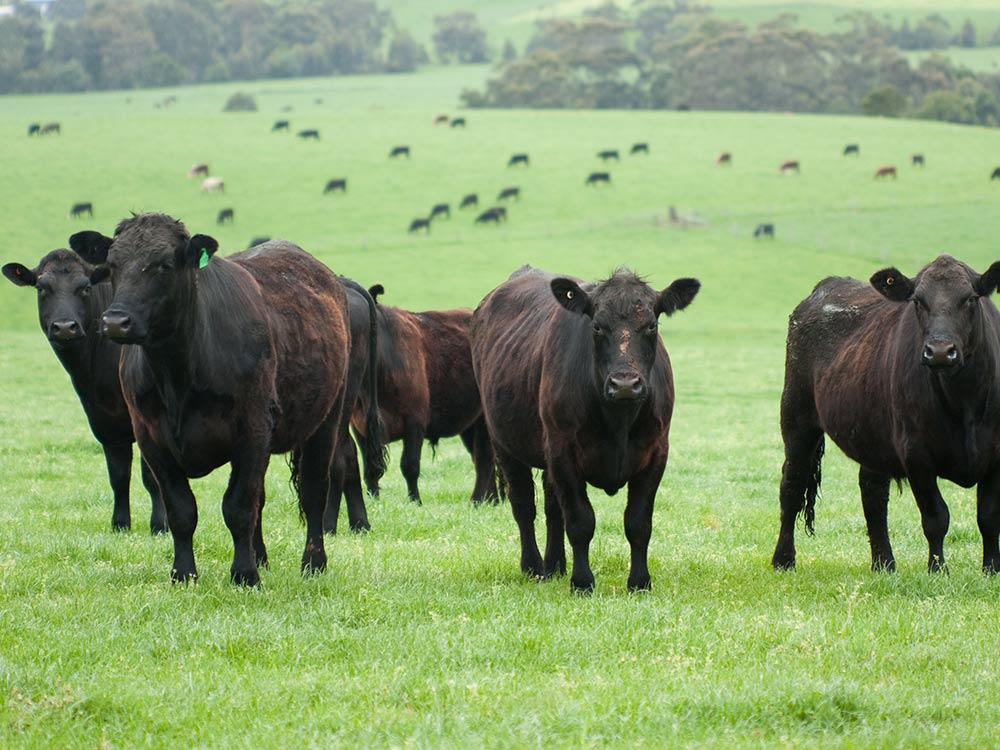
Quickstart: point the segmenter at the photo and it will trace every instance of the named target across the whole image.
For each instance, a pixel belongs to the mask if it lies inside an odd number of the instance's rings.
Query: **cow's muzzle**
[[[83,328],[76,321],[68,319],[62,320],[55,320],[50,323],[48,329],[48,337],[51,342],[56,343],[68,343],[83,338],[84,334]]]
[[[961,357],[957,348],[952,342],[926,342],[922,354],[922,364],[935,369],[944,369],[954,367],[961,363]]]
[[[143,337],[138,332],[131,315],[124,311],[108,309],[103,315],[101,328],[102,334],[111,339],[120,343],[137,343]]]
[[[610,374],[605,385],[605,396],[607,400],[616,402],[623,401],[635,401],[644,398],[646,393],[646,387],[640,376],[635,373]]]

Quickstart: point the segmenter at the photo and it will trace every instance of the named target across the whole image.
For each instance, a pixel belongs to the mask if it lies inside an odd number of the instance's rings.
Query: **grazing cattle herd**
[[[410,500],[419,505],[422,443],[458,436],[472,459],[472,505],[509,502],[519,535],[521,571],[539,579],[567,573],[565,539],[571,547],[570,586],[576,592],[594,590],[589,554],[596,523],[587,485],[613,495],[626,488],[624,531],[632,553],[627,585],[632,592],[651,588],[648,558],[655,496],[666,467],[675,394],[670,359],[659,333],[660,320],[689,307],[702,286],[695,278],[680,278],[659,291],[625,267],[597,283],[523,266],[471,308],[415,312],[379,303],[385,290],[339,276],[291,242],[258,237],[243,251],[221,258],[216,241],[161,213],[143,213],[120,221],[112,237],[84,230],[30,268],[12,261],[1,270],[14,285],[36,289],[39,324],[70,380],[105,458],[113,498],[112,529],[131,528],[129,489],[134,442],[139,445],[142,481],[151,498],[150,530],[173,537],[172,581],[197,579],[193,540],[199,512],[189,481],[228,463],[232,470],[221,508],[233,541],[232,582],[254,587],[268,559],[261,523],[269,455],[286,452],[307,535],[300,565],[306,574],[326,569],[324,533],[336,533],[343,498],[351,531],[369,530],[365,496],[378,497],[390,442],[402,441],[400,466]],[[906,480],[913,490],[928,545],[928,571],[946,570],[943,545],[950,518],[937,479],[978,487],[977,518],[983,542],[983,572],[1000,573],[1000,314],[989,297],[1000,287],[1000,261],[981,273],[944,254],[909,278],[893,267],[878,271],[867,282],[835,277],[822,280],[789,317],[780,424],[785,454],[779,490],[780,530],[771,565],[777,570],[796,567],[795,526],[800,516],[812,534],[826,436],[859,465],[859,486],[874,570],[895,570],[886,517],[890,484]],[[537,544],[534,470],[540,470],[546,528],[544,553]],[[202,178],[201,192],[224,192],[224,180],[199,161],[186,174]],[[451,217],[450,203],[437,203],[408,230],[430,232],[434,219]],[[506,222],[508,209],[498,204],[477,214],[475,224]],[[28,135],[61,133],[59,123],[35,124]],[[775,239],[774,223],[759,223],[752,236]],[[611,184],[610,172],[591,172],[584,184]],[[78,202],[69,217],[94,216],[91,202]],[[346,178],[333,178],[322,192],[346,192]],[[503,188],[495,200],[520,199],[520,187]],[[464,127],[464,119],[441,114],[433,123]],[[528,153],[513,153],[506,166],[529,165]],[[218,210],[217,225],[235,221],[232,207]],[[878,167],[875,179],[898,176],[894,165]],[[464,195],[459,209],[480,205],[477,193]],[[798,160],[785,160],[778,172],[800,172]],[[679,216],[671,205],[671,224],[702,225]],[[388,156],[410,158],[409,146],[395,146]],[[604,149],[596,158],[619,161],[618,149]],[[649,153],[648,143],[634,143],[629,154]],[[732,165],[732,153],[723,150],[715,163]],[[271,131],[290,131],[288,120],[277,120]],[[300,130],[299,138],[319,139],[318,130]],[[842,155],[860,155],[859,144],[850,143]],[[923,166],[923,154],[911,154],[911,164]]]

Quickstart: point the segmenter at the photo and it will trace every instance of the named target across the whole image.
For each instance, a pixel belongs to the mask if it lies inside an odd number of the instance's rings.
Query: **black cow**
[[[271,132],[284,131],[289,131],[290,127],[290,122],[287,120],[276,120],[272,126]]]
[[[328,180],[326,184],[323,193],[324,195],[331,192],[337,191],[346,192],[346,178],[336,178]]]
[[[687,307],[701,287],[696,279],[679,279],[659,293],[626,268],[597,285],[528,268],[521,270],[485,297],[473,314],[470,335],[473,364],[482,399],[485,418],[521,539],[521,569],[533,577],[565,572],[564,532],[573,548],[572,589],[585,592],[593,589],[594,577],[589,564],[589,548],[596,520],[585,488],[588,483],[613,495],[628,483],[624,529],[631,548],[630,590],[651,588],[647,559],[654,500],[667,461],[669,428],[675,398],[670,360],[658,334],[658,317]],[[542,469],[547,537],[544,560],[539,553],[534,531],[535,507],[532,468]]]
[[[451,217],[449,204],[445,203],[434,204],[428,219],[432,220],[438,216],[446,216],[450,219]]]
[[[41,126],[39,123],[31,123],[28,128],[28,137],[40,134]]]
[[[800,173],[800,163],[796,160],[785,160],[779,167],[779,173],[783,174],[791,172]]]
[[[506,207],[496,206],[483,211],[475,220],[476,224],[491,222],[498,224],[501,220],[506,221],[507,217]]]
[[[472,311],[468,309],[416,312],[378,304],[378,398],[386,443],[402,439],[403,445],[400,467],[406,481],[409,498],[418,504],[421,500],[418,485],[422,446],[426,438],[434,447],[441,438],[459,435],[473,459],[476,477],[471,499],[474,504],[497,499],[492,449],[483,419],[479,393],[473,373],[468,333]],[[358,441],[368,456],[367,436],[371,433],[364,416],[370,409],[369,396],[362,392],[355,408],[352,421]],[[368,490],[375,497],[379,491],[378,483],[366,479]],[[374,300],[385,291],[380,284],[369,289]],[[366,478],[373,473],[367,470],[366,457]]]
[[[53,133],[61,134],[61,127],[60,123],[56,122],[50,122],[41,127],[39,134],[41,135],[45,135]]]
[[[320,140],[320,134],[318,129],[305,129],[301,130],[297,133],[297,137],[301,138],[304,140],[312,139],[315,140]]]
[[[134,438],[132,426],[119,383],[118,372],[121,346],[99,334],[101,316],[111,299],[111,285],[99,283],[104,271],[97,271],[72,251],[60,248],[46,255],[32,271],[19,263],[9,263],[3,266],[2,273],[16,285],[35,287],[38,293],[39,322],[53,350],[69,376],[87,418],[91,431],[103,449],[113,497],[112,529],[117,530],[131,529],[130,502],[130,485]],[[143,460],[141,477],[151,499],[150,529],[153,534],[167,532],[166,514],[156,481]]]
[[[643,142],[639,142],[632,145],[630,151],[630,155],[641,153],[649,154],[649,148],[648,143]]]
[[[261,530],[265,475],[271,454],[291,452],[292,478],[307,527],[302,572],[325,570],[323,519],[343,404],[350,340],[346,298],[343,286],[329,269],[293,244],[279,240],[223,258],[216,255],[217,241],[204,235],[190,236],[182,223],[162,214],[141,214],[120,222],[112,239],[91,231],[74,235],[70,245],[91,262],[106,262],[115,294],[102,317],[103,334],[124,345],[119,376],[140,448],[162,490],[174,543],[173,581],[190,581],[197,578],[192,542],[197,519],[196,502],[187,478],[202,477],[227,462],[233,467],[221,509],[233,538],[234,556],[230,574],[235,584],[256,585],[259,581],[258,566],[268,562]]]
[[[991,175],[991,181],[996,179],[1000,179],[1000,167],[996,167],[993,171]]]
[[[853,155],[860,156],[860,151],[859,144],[853,143],[846,145],[843,151],[843,156]]]
[[[732,162],[732,156],[731,152],[723,152],[717,157],[716,164],[719,166],[731,166]]]
[[[509,167],[521,164],[525,166],[529,166],[529,158],[528,154],[524,153],[514,153],[509,159],[507,165]]]
[[[429,235],[430,229],[430,225],[431,223],[429,218],[414,218],[409,225],[408,233],[414,233],[423,228]]]
[[[497,200],[504,200],[508,198],[514,198],[518,200],[520,199],[520,191],[519,187],[508,187],[501,190],[497,197]]]
[[[77,202],[72,205],[67,218],[74,218],[81,217],[86,213],[89,217],[93,217],[93,208],[91,202]]]
[[[394,158],[405,155],[409,160],[410,156],[410,150],[409,146],[396,146],[392,148],[389,154],[389,158]]]
[[[217,217],[217,224],[221,225],[227,222],[233,223],[234,219],[234,209],[230,207],[231,208],[224,208],[219,211]]]
[[[983,275],[945,254],[923,268],[912,281],[893,267],[875,273],[868,284],[849,278],[826,278],[790,315],[781,417],[785,456],[780,489],[781,527],[772,562],[776,569],[793,568],[796,558],[794,539],[796,516],[804,512],[806,531],[812,533],[826,435],[859,466],[859,487],[870,542],[872,570],[894,570],[895,562],[886,525],[890,482],[907,480],[917,503],[929,548],[928,571],[944,570],[943,542],[949,526],[949,512],[937,485],[939,477],[977,490],[978,523],[983,539],[983,570],[992,574],[1000,570],[1000,313],[990,299],[1000,283],[1000,262],[993,263]]]
[[[447,124],[449,121],[449,116],[446,114],[440,114],[435,117],[434,121],[434,125]]]
[[[453,128],[460,127],[465,128],[466,124],[466,121],[464,117],[459,117],[451,120],[450,127]]]
[[[603,150],[597,153],[597,157],[603,161],[607,161],[613,158],[615,161],[619,161],[619,154],[618,150],[610,149],[608,150]]]
[[[769,237],[773,239],[775,237],[774,230],[774,225],[771,223],[762,223],[757,225],[752,235],[756,238]]]
[[[269,242],[272,238],[265,236],[257,236],[252,239],[248,244],[247,249]]]
[[[471,206],[478,206],[478,197],[476,193],[466,194],[463,198],[460,204],[460,209],[465,208]]]
[[[923,154],[916,153],[911,155],[911,164],[914,166],[925,166],[925,158]]]
[[[595,185],[599,183],[610,184],[610,174],[607,172],[593,172],[585,179],[585,185]]]

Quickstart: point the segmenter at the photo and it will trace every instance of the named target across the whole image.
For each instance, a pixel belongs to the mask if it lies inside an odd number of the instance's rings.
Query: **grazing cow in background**
[[[451,217],[449,204],[445,203],[434,204],[428,219],[432,220],[438,216],[446,216],[450,219]]]
[[[272,126],[271,132],[283,131],[288,132],[290,129],[290,122],[287,120],[276,120]]]
[[[648,143],[642,142],[633,144],[630,151],[630,155],[641,153],[649,154],[649,147]]]
[[[479,394],[472,368],[468,331],[472,311],[468,309],[415,312],[378,304],[378,398],[386,443],[403,440],[400,468],[406,481],[409,499],[419,504],[421,500],[418,485],[422,445],[425,438],[435,447],[440,438],[459,435],[473,459],[477,479],[470,499],[476,504],[497,499],[492,449],[482,416]],[[369,431],[363,416],[369,407],[367,394],[362,392],[355,408],[352,424],[361,446],[365,448]],[[375,301],[385,291],[379,284],[369,290]],[[377,497],[379,490],[377,481],[368,483],[368,491]]]
[[[464,117],[459,117],[451,120],[450,127],[453,128],[459,127],[466,128],[466,121]]]
[[[56,122],[50,122],[41,127],[39,134],[41,135],[45,135],[53,133],[57,134],[61,134],[61,127],[60,123]]]
[[[234,219],[234,209],[230,207],[231,208],[224,208],[219,211],[217,217],[217,224],[221,225],[227,222],[233,223]]]
[[[797,175],[800,171],[800,166],[798,160],[788,160],[779,165],[779,173],[784,174],[791,172],[795,172]]]
[[[852,143],[846,145],[843,151],[843,156],[853,155],[858,156],[860,155],[860,151],[859,144]]]
[[[93,210],[91,202],[79,202],[72,205],[67,218],[76,218],[81,217],[86,213],[89,217],[93,217]]]
[[[213,176],[205,179],[202,183],[200,188],[200,192],[225,192],[224,187],[225,189],[224,179],[219,176]]]
[[[859,484],[874,570],[895,570],[895,561],[888,535],[887,512],[890,482],[907,480],[917,504],[929,548],[928,571],[945,570],[943,542],[949,526],[949,511],[938,488],[938,477],[977,491],[977,517],[983,541],[983,571],[1000,573],[1000,315],[990,298],[1000,283],[1000,262],[994,262],[984,274],[945,254],[928,264],[912,280],[893,267],[875,273],[868,284],[852,278],[825,278],[794,310],[789,320],[784,388],[781,401],[781,428],[786,454],[780,487],[781,524],[772,564],[777,570],[795,567],[794,531],[797,515],[804,513],[806,532],[813,532],[815,502],[819,492],[825,434],[859,467]]]
[[[888,177],[897,178],[897,171],[895,166],[891,165],[886,165],[878,168],[874,175],[874,179],[879,179]]]
[[[188,477],[203,477],[226,462],[232,467],[222,504],[223,516],[233,538],[234,555],[230,573],[234,583],[252,586],[259,582],[258,567],[268,561],[260,525],[269,455],[291,452],[292,480],[307,527],[302,572],[325,570],[323,519],[344,396],[350,342],[347,302],[343,286],[327,267],[290,242],[278,240],[224,258],[217,255],[217,241],[205,235],[190,236],[182,223],[162,214],[141,214],[120,222],[112,239],[91,231],[74,235],[70,245],[91,262],[102,263],[111,276],[113,299],[101,318],[103,335],[124,345],[119,377],[142,453],[162,489],[174,544],[173,581],[191,581],[197,578],[192,542],[198,513]]]
[[[209,167],[207,163],[196,163],[187,171],[187,178],[190,179],[199,176],[203,176],[207,177],[209,174]]]
[[[774,239],[775,235],[774,230],[774,225],[771,223],[762,223],[757,225],[753,233],[754,238],[760,238],[767,237]]]
[[[389,154],[389,158],[394,158],[405,155],[409,160],[410,156],[410,150],[409,146],[402,145],[404,146],[396,146],[392,148]]]
[[[993,171],[991,175],[991,181],[996,179],[1000,179],[1000,167],[996,167]]]
[[[701,286],[696,279],[680,279],[658,292],[627,269],[619,269],[610,279],[594,284],[525,267],[487,295],[474,312],[470,332],[473,364],[489,432],[521,539],[521,570],[531,576],[544,577],[566,572],[564,533],[569,539],[573,553],[571,588],[588,593],[595,586],[588,555],[596,521],[586,488],[588,483],[613,495],[628,483],[624,531],[631,547],[630,590],[650,589],[647,555],[655,496],[667,462],[669,429],[674,401],[674,386],[669,358],[658,333],[658,318],[689,306]],[[533,468],[542,469],[547,543],[543,560],[534,535],[535,506]]]
[[[520,197],[520,191],[519,187],[508,187],[503,189],[502,189],[498,195],[497,200],[504,200],[508,198],[514,198],[519,201]]]
[[[464,196],[460,204],[460,209],[465,208],[471,206],[478,206],[478,196],[475,192]]]
[[[408,231],[410,233],[414,233],[420,229],[425,229],[427,234],[429,234],[431,226],[430,218],[415,218],[410,223]]]
[[[248,244],[247,249],[252,248],[270,241],[272,238],[265,236],[259,236],[253,238]]]
[[[911,164],[914,166],[925,166],[925,158],[923,154],[916,153],[911,155]]]
[[[716,164],[719,166],[727,166],[731,165],[732,161],[732,156],[730,152],[723,152],[717,157]]]
[[[491,222],[498,224],[501,220],[506,221],[507,217],[506,207],[496,206],[483,211],[475,220],[476,224]]]
[[[41,125],[38,123],[31,123],[28,128],[28,137],[40,134]]]
[[[449,121],[449,116],[446,114],[439,114],[434,120],[434,125],[447,124]]]
[[[111,298],[111,285],[99,283],[103,271],[98,272],[72,251],[60,248],[47,254],[32,271],[19,263],[9,263],[3,266],[2,273],[16,285],[36,288],[40,325],[60,363],[68,374],[85,413],[92,433],[102,447],[113,496],[112,529],[125,531],[131,528],[130,501],[130,485],[134,438],[132,425],[120,387],[118,373],[121,346],[100,335],[100,319]],[[140,476],[151,498],[150,531],[155,534],[167,532],[166,514],[157,484],[144,460]]]
[[[599,183],[610,184],[610,174],[606,172],[593,172],[585,179],[585,185],[595,185]]]
[[[297,137],[307,140],[311,139],[316,140],[320,140],[320,134],[318,129],[305,129],[301,130],[297,133]]]
[[[528,154],[524,153],[514,153],[509,159],[507,165],[509,167],[521,164],[525,166],[529,166],[529,159]]]
[[[331,471],[330,490],[324,515],[324,531],[336,535],[341,501],[345,496],[350,530],[356,532],[370,530],[355,444],[350,435],[351,420],[359,397],[363,391],[366,395],[366,408],[358,410],[358,419],[364,426],[365,435],[370,437],[364,443],[366,454],[364,460],[367,484],[376,486],[386,467],[387,455],[383,441],[383,429],[379,409],[377,373],[378,369],[378,327],[375,302],[367,290],[352,279],[339,277],[345,289],[349,314],[351,342],[345,391],[345,404],[338,431],[339,437]]]
[[[613,158],[615,161],[619,161],[619,151],[612,149],[604,150],[597,153],[597,157],[603,161],[607,161]]]
[[[335,178],[328,180],[323,191],[324,196],[325,194],[339,190],[341,192],[346,192],[346,178]]]

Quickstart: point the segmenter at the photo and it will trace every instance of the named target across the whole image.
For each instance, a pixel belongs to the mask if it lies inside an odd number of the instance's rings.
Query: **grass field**
[[[472,306],[522,262],[594,279],[628,263],[661,288],[680,275],[700,277],[704,288],[690,308],[660,325],[674,364],[678,395],[668,464],[654,519],[650,595],[627,595],[628,548],[622,530],[623,497],[591,493],[599,522],[591,554],[598,588],[590,598],[572,596],[566,577],[538,584],[519,575],[516,529],[508,507],[471,509],[472,468],[456,440],[425,454],[421,508],[410,506],[397,468],[388,471],[381,500],[368,505],[373,532],[329,539],[330,570],[307,580],[297,573],[303,535],[282,459],[272,461],[264,523],[272,563],[258,591],[228,584],[231,542],[219,509],[227,471],[194,482],[202,519],[194,541],[202,580],[187,588],[169,584],[171,541],[145,534],[147,507],[135,472],[132,534],[110,532],[110,496],[101,456],[67,380],[37,326],[34,295],[4,282],[0,290],[0,739],[3,747],[751,747],[988,747],[996,743],[998,581],[982,578],[974,494],[945,485],[953,525],[945,545],[952,574],[928,577],[920,520],[908,490],[892,500],[889,520],[900,572],[872,575],[853,464],[829,448],[815,538],[800,538],[798,571],[775,575],[769,564],[777,532],[781,443],[777,425],[786,315],[823,275],[848,274],[864,278],[890,262],[911,274],[940,252],[951,252],[981,270],[1000,257],[1000,187],[987,178],[1000,161],[1000,132],[914,121],[719,113],[469,111],[464,132],[431,125],[485,69],[439,69],[416,76],[272,82],[163,91],[4,99],[0,111],[0,219],[5,237],[3,257],[31,264],[80,228],[109,232],[128,211],[165,210],[235,252],[256,235],[283,236],[299,243],[341,273],[386,286],[385,302],[415,309]],[[409,220],[470,191],[488,197],[509,184],[523,188],[506,226],[477,227],[458,210],[426,236],[408,236]],[[596,151],[648,140],[652,154],[610,164],[611,187],[584,188]],[[184,172],[202,159],[226,179],[226,195],[202,195]],[[319,144],[268,132],[278,116],[322,131]],[[257,95],[259,113],[222,114],[223,101],[237,87]],[[28,140],[28,122],[60,120],[63,135]],[[683,231],[665,222],[669,205],[708,224]],[[95,219],[68,221],[66,211],[75,200],[94,201]],[[347,195],[321,196],[327,178],[348,177]],[[775,241],[753,241],[751,231],[762,220],[776,225]],[[872,174],[882,163],[899,166],[899,180],[875,183]],[[779,176],[776,166],[787,157],[801,160],[802,175]],[[513,150],[531,154],[527,170],[504,167]],[[388,150],[410,144],[412,160],[388,161]],[[216,228],[215,214],[234,206],[236,223]],[[861,143],[860,159],[840,157],[846,142]],[[714,167],[721,150],[733,152],[732,168]],[[908,166],[913,151],[926,154],[925,170]],[[169,92],[179,97],[168,110],[152,107]]]

